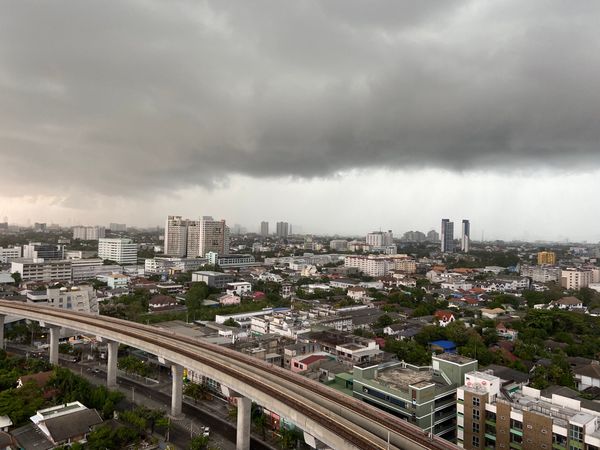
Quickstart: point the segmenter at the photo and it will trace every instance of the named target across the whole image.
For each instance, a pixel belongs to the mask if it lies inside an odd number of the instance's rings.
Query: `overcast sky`
[[[16,0],[0,3],[0,212],[12,222],[45,221],[65,224],[123,222],[133,225],[163,224],[166,214],[211,215],[257,230],[260,220],[287,220],[305,232],[352,234],[391,228],[398,235],[407,230],[439,228],[440,218],[471,219],[474,238],[541,239],[600,241],[598,195],[600,188],[600,36],[598,29],[600,2],[594,1],[362,1],[348,0],[298,1],[61,1],[43,2]]]

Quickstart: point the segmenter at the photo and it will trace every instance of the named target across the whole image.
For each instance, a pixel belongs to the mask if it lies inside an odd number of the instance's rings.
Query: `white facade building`
[[[11,261],[11,273],[18,272],[20,273],[23,281],[37,281],[41,282],[64,281],[70,281],[72,278],[72,262],[69,260],[50,260],[46,261],[42,259],[21,258]]]
[[[22,258],[22,248],[19,246],[15,246],[13,247],[0,247],[0,263],[8,263],[15,259]]]
[[[561,283],[562,287],[572,290],[578,290],[585,287],[588,287],[590,283],[594,283],[594,274],[591,269],[579,268],[568,268],[561,271]]]
[[[406,255],[350,255],[345,258],[344,263],[344,267],[354,267],[365,274],[370,276],[377,277],[386,275],[392,270],[402,270],[407,268],[411,270],[416,270],[416,263]],[[408,263],[408,261],[412,261],[412,263]]]
[[[47,291],[48,305],[53,307],[94,314],[99,314],[97,297],[95,291],[92,286],[85,285],[83,286],[74,286],[69,289],[65,287],[59,288],[48,288]]]
[[[247,282],[233,282],[226,285],[226,294],[241,296],[240,297],[249,293],[252,291],[252,287],[251,283]]]
[[[73,239],[86,240],[97,240],[105,237],[105,227],[99,226],[74,226],[73,229]]]
[[[120,264],[137,264],[137,244],[130,239],[124,238],[105,238],[99,240],[98,249],[98,255],[100,259],[114,261]]]
[[[220,255],[229,255],[230,239],[230,231],[225,220],[215,220],[210,216],[203,216],[200,222],[199,231],[199,255],[204,256],[210,252],[214,252]]]
[[[164,243],[164,254],[167,255],[177,257],[185,257],[187,253],[187,246],[188,220],[184,219],[180,216],[168,216],[166,221]]]
[[[109,275],[113,273],[121,273],[123,268],[119,265],[106,265],[103,263],[103,259],[97,258],[85,259],[71,260],[72,270],[72,281],[77,282],[95,279],[100,275]]]

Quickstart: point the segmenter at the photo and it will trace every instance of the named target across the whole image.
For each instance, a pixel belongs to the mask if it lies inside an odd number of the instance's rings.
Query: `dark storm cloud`
[[[509,1],[493,2],[309,1],[283,2],[275,0],[227,2],[75,1],[36,2],[19,0],[0,5],[0,159],[3,169],[2,193],[72,194],[85,191],[124,195],[192,185],[209,185],[234,173],[256,176],[327,176],[346,169],[376,167],[396,168],[439,167],[452,169],[554,167],[580,168],[600,163],[600,36],[597,31],[598,2]]]

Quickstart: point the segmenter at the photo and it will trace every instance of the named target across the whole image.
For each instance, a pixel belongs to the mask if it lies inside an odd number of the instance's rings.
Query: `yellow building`
[[[542,252],[538,252],[537,255],[537,261],[538,265],[555,265],[556,263],[556,254],[553,252],[548,252],[544,251]]]

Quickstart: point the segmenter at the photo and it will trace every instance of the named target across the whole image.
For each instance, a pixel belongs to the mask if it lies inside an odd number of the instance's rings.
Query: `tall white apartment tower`
[[[164,254],[170,256],[185,257],[187,253],[187,235],[188,221],[179,216],[168,216],[166,222],[164,244]]]
[[[289,234],[289,224],[286,222],[277,222],[276,225],[276,235],[279,237],[283,238],[287,238]]]
[[[468,253],[469,252],[470,242],[470,221],[466,219],[462,219],[462,232],[461,249],[464,253]]]
[[[201,220],[187,220],[187,249],[186,254],[187,258],[197,258],[200,254],[200,244],[201,224]]]
[[[203,256],[210,252],[214,252],[220,255],[225,255],[229,254],[229,239],[230,231],[226,224],[226,220],[215,220],[210,216],[205,216],[200,220],[199,247],[199,255]]]
[[[269,222],[265,221],[262,221],[260,227],[261,236],[266,237],[269,235]]]
[[[441,251],[444,253],[449,252],[447,253],[452,253],[454,250],[454,241],[453,232],[454,224],[448,219],[442,219],[441,226]]]

